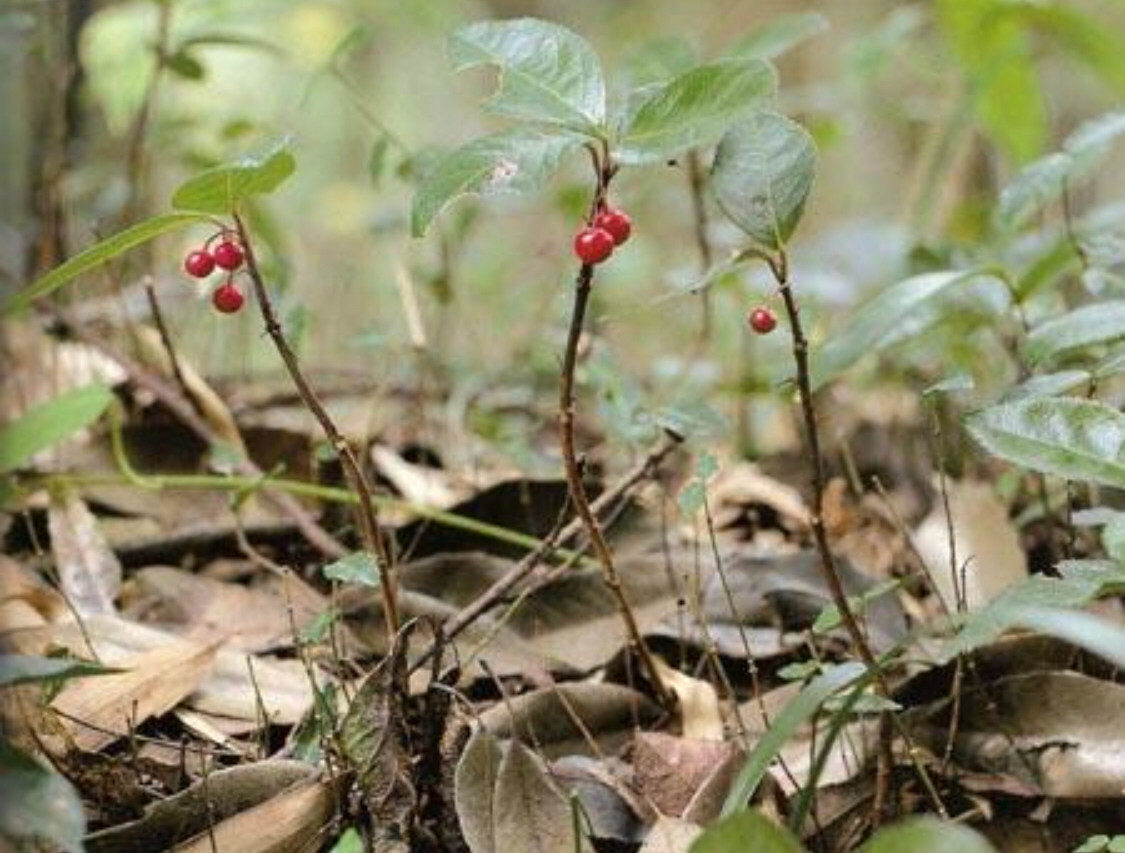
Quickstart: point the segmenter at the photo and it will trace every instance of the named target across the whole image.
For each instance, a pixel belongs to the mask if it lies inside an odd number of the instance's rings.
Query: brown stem
[[[764,256],[783,300],[789,323],[796,371],[796,380],[803,422],[806,450],[811,470],[812,504],[809,523],[820,559],[823,576],[846,631],[864,665],[872,676],[881,695],[885,698],[892,697],[889,683],[849,603],[838,567],[829,543],[823,517],[823,498],[825,486],[825,472],[809,367],[808,342],[804,332],[797,301],[788,275],[788,257],[782,248],[776,256]],[[928,773],[918,757],[901,722],[891,713],[891,720],[905,740],[911,760],[938,813],[945,819],[947,811]],[[882,763],[889,758],[886,742],[881,737]]]
[[[200,405],[187,382],[167,324],[153,282],[147,276],[144,285],[149,307],[174,378],[183,396],[197,413],[202,415]]]
[[[233,216],[245,254],[246,269],[251,279],[264,324],[305,406],[319,423],[327,439],[338,455],[349,484],[359,497],[357,514],[364,546],[376,560],[387,632],[393,648],[401,624],[393,568],[389,550],[375,512],[371,485],[354,450],[340,431],[302,372],[296,355],[285,337],[262,276],[247,229],[241,217],[235,212]]]
[[[625,628],[629,644],[637,653],[659,699],[665,707],[672,707],[674,700],[662,680],[655,660],[644,641],[614,563],[611,551],[604,537],[600,524],[591,509],[585,488],[575,443],[575,374],[579,344],[592,286],[594,266],[583,263],[576,279],[574,303],[560,377],[559,414],[560,445],[571,501],[585,529],[601,569],[603,582],[614,599]],[[604,183],[598,191],[604,194]]]

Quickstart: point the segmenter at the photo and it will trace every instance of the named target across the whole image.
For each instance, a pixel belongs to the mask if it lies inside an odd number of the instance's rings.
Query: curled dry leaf
[[[712,683],[693,678],[672,668],[657,657],[656,662],[659,675],[664,684],[676,697],[682,728],[683,737],[687,739],[721,742],[724,737],[724,728],[718,695]]]
[[[85,503],[75,494],[69,491],[52,494],[48,515],[51,548],[63,593],[78,615],[83,617],[95,614],[112,614],[116,612],[115,601],[120,591],[122,576],[121,564],[109,547],[98,526],[98,522]]]

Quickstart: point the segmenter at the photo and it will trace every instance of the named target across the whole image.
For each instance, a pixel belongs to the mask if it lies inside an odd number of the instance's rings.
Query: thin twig
[[[261,315],[267,332],[274,344],[305,406],[319,423],[327,439],[339,457],[350,486],[359,497],[357,514],[365,547],[376,561],[387,632],[393,647],[400,625],[395,576],[391,555],[376,515],[372,488],[363,467],[350,444],[340,431],[301,370],[297,356],[285,337],[262,276],[248,231],[241,216],[236,212],[233,217],[245,255],[246,268],[253,284]]]
[[[891,689],[884,673],[850,605],[837,564],[831,550],[823,517],[823,498],[825,486],[825,474],[809,366],[808,342],[803,329],[797,302],[788,273],[788,259],[783,247],[776,256],[768,255],[764,258],[771,271],[783,300],[789,322],[796,373],[796,380],[803,422],[806,451],[811,471],[812,501],[809,523],[820,559],[822,573],[842,623],[864,665],[873,678],[880,693],[884,698],[891,699]],[[892,714],[890,718],[907,744],[907,751],[921,781],[940,816],[947,819],[948,813],[932,780],[918,756],[902,723]],[[884,748],[880,761],[885,763],[889,759]]]
[[[197,413],[203,417],[201,406],[187,382],[167,324],[151,277],[146,276],[144,286],[152,317],[155,324],[173,376],[183,396]]]

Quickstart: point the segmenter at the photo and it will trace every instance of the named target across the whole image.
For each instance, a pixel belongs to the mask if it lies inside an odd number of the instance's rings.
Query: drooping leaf
[[[798,224],[815,174],[816,148],[810,136],[800,125],[779,114],[762,111],[735,125],[725,134],[719,145],[712,170],[712,181],[716,199],[726,215],[759,245],[775,249],[785,244]]]
[[[779,752],[800,725],[814,715],[825,701],[834,693],[865,675],[866,669],[860,663],[848,663],[831,668],[815,679],[775,717],[769,730],[758,742],[736,778],[724,803],[721,815],[728,817],[744,810]]]
[[[777,79],[775,70],[763,60],[725,60],[693,68],[665,83],[651,88],[633,110],[615,153],[616,159],[623,163],[638,164],[664,161],[688,149],[714,141],[736,120],[762,105],[776,93]]]
[[[458,71],[484,64],[494,65],[499,69],[498,90],[483,106],[491,112],[517,119],[557,126],[595,136],[599,135],[605,119],[605,85],[598,57],[589,44],[577,34],[558,24],[531,18],[474,23],[456,30],[449,39],[448,54],[454,69]]]
[[[878,351],[907,317],[925,303],[952,288],[990,275],[984,270],[951,270],[921,274],[904,280],[883,290],[861,308],[851,319],[844,332],[830,339],[811,358],[813,387],[818,388],[847,370],[865,355]]]
[[[581,144],[581,138],[571,135],[553,135],[529,129],[519,128],[475,140],[445,156],[426,174],[416,192],[411,213],[412,236],[422,237],[432,221],[445,206],[461,196],[472,193],[486,196],[503,193],[527,193],[539,189],[554,175],[564,157]]]
[[[104,384],[93,384],[67,393],[32,409],[16,420],[0,428],[0,473],[11,471],[25,465],[37,454],[99,419],[113,399],[113,392]]]
[[[98,663],[71,658],[44,657],[14,654],[10,655],[0,655],[0,686],[12,686],[22,684],[65,681],[69,679],[111,673],[117,670],[104,667]]]
[[[1118,667],[1125,667],[1125,629],[1114,623],[1091,614],[1072,610],[1029,607],[1015,614],[1013,620],[1016,626],[1062,639],[1093,653]]]
[[[208,220],[207,216],[197,213],[177,213],[154,217],[130,227],[89,247],[49,272],[15,295],[6,302],[0,315],[8,315],[21,310],[83,274],[167,232]]]
[[[296,170],[296,161],[288,149],[288,140],[283,140],[259,155],[245,157],[233,164],[220,166],[206,171],[182,184],[173,195],[172,204],[176,209],[226,215],[236,211],[245,199],[252,196],[272,193]]]
[[[326,578],[346,583],[358,584],[364,586],[376,588],[380,585],[378,567],[372,555],[365,551],[358,551],[324,566],[323,573]]]
[[[794,48],[803,42],[829,30],[829,20],[819,13],[807,12],[784,15],[771,20],[769,23],[738,40],[726,53],[731,56],[773,59]]]
[[[1029,469],[1073,480],[1087,481],[1118,488],[1125,488],[1125,414],[1097,401],[1061,398],[1027,400],[998,404],[969,416],[965,421],[965,426],[974,439],[992,454]]]
[[[1027,337],[1024,351],[1027,358],[1033,364],[1050,359],[1077,349],[1114,342],[1125,338],[1125,300],[1105,300],[1078,308],[1037,326]]]
[[[995,853],[994,849],[986,839],[968,827],[930,817],[920,817],[906,820],[879,830],[861,849],[861,853]]]
[[[756,853],[806,853],[801,844],[788,830],[774,823],[759,812],[747,810],[727,817],[711,825],[693,841],[687,853],[739,853],[744,850]]]
[[[4,739],[0,739],[0,837],[22,842],[40,841],[50,843],[69,853],[82,853],[86,822],[81,800],[69,782],[14,747]]]

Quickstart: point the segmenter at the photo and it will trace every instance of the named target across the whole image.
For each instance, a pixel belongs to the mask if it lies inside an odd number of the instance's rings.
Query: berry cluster
[[[240,310],[244,302],[244,295],[235,282],[235,273],[244,265],[244,250],[232,232],[222,231],[208,239],[202,248],[190,252],[185,258],[183,266],[188,275],[198,279],[208,278],[217,268],[227,273],[226,278],[212,293],[212,304],[219,313],[231,314]]]
[[[611,256],[615,248],[626,242],[631,234],[632,224],[630,217],[623,211],[604,206],[596,215],[591,223],[578,232],[574,239],[573,247],[575,254],[584,265],[594,265],[602,263]]]

